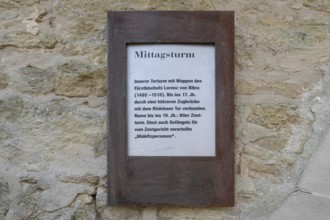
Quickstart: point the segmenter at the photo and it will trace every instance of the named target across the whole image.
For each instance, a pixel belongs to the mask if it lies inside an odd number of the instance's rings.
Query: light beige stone
[[[299,122],[300,117],[296,107],[278,106],[257,106],[252,109],[252,110],[248,118],[249,122],[257,124],[270,129],[277,128],[285,127],[289,125],[290,124],[294,124]]]
[[[157,220],[157,208],[154,208],[150,207],[152,208],[146,208],[142,210],[142,220]]]
[[[57,176],[59,180],[63,182],[80,183],[88,183],[94,185],[98,185],[100,177],[96,176],[92,174],[85,174],[81,176],[75,175],[69,175],[66,173],[59,173],[55,176]]]
[[[101,219],[104,220],[115,220],[119,219],[128,220],[141,220],[142,218],[141,212],[140,212],[139,208],[135,207],[128,208],[122,207],[107,207],[103,212],[101,216]]]
[[[321,0],[305,0],[304,2],[304,6],[307,7],[309,7],[316,10],[328,13],[330,13],[330,2]]]
[[[286,82],[280,81],[272,81],[268,82],[263,80],[240,80],[236,82],[236,92],[240,94],[250,94],[248,95],[265,93],[272,94],[277,94],[285,96],[291,98],[299,98],[302,93],[306,90],[308,89],[309,83],[305,82],[297,83]]]
[[[324,139],[329,128],[330,106],[329,53],[330,49],[329,24],[330,18],[328,1],[316,0],[263,1],[229,0],[155,1],[143,0],[132,1],[104,0],[86,1],[70,0],[60,1],[20,0],[14,1],[0,0],[0,196],[0,220],[43,219],[61,219],[65,220],[80,219],[155,219],[159,220],[180,219],[198,219],[247,220],[311,218],[316,219],[327,216],[328,176],[325,172],[330,168],[325,160]],[[107,104],[106,91],[107,53],[107,18],[106,12],[110,10],[231,10],[235,11],[235,147],[236,205],[232,208],[210,207],[192,208],[166,207],[143,208],[135,207],[107,207],[106,159],[107,135]],[[301,190],[305,190],[313,194],[292,193]]]
[[[60,75],[57,77],[56,81],[55,94],[60,96],[75,97],[85,97],[91,95],[102,96],[106,95],[106,68],[95,68],[90,64],[82,62],[70,61],[68,63],[62,64],[59,68]]]

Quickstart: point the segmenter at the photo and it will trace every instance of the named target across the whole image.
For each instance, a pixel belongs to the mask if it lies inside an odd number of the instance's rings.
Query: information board
[[[234,12],[204,11],[136,11],[134,12],[108,12],[108,118],[108,202],[110,206],[136,205],[187,206],[191,207],[234,206],[234,39]]]

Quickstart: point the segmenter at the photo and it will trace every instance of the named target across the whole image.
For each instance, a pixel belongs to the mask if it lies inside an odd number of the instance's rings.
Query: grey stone
[[[41,213],[38,217],[38,219],[43,220],[72,220],[73,218],[73,209],[71,208],[63,208],[53,212],[45,212]]]
[[[43,191],[40,195],[40,197],[37,203],[39,208],[44,211],[48,212],[52,212],[68,206],[72,203],[77,195],[80,191],[80,189],[79,189],[73,185],[63,184],[57,183],[59,184],[57,184],[51,188]]]
[[[10,201],[8,197],[9,193],[9,187],[8,183],[5,178],[1,176],[1,172],[0,174],[0,208],[0,218],[1,220],[4,219],[5,216],[9,209],[9,207]]]
[[[20,117],[22,112],[23,112],[23,108],[24,104],[22,98],[18,96],[8,96],[6,97],[0,97],[0,118],[11,123],[14,123],[18,121]]]
[[[10,204],[8,213],[6,215],[5,220],[20,220],[25,218],[26,219],[35,219],[40,215],[41,211],[38,207],[37,204],[38,199],[42,190],[38,185],[31,185],[21,191],[20,193],[11,204]]]
[[[330,196],[330,162],[329,158],[330,152],[330,129],[325,134],[323,138],[320,143],[320,145],[316,152],[313,155],[307,168],[306,169],[298,186],[299,187],[310,192],[317,193],[327,196]]]
[[[96,201],[96,205],[99,212],[103,212],[104,208],[105,209],[107,205],[107,189],[104,187],[99,187],[97,188]]]
[[[0,66],[0,90],[3,89],[4,89],[8,86],[9,76],[5,73],[4,68]]]
[[[74,208],[74,218],[78,220],[82,220],[97,219],[98,214],[95,209],[94,204],[94,202],[92,196],[85,194],[81,194],[76,198]]]
[[[327,198],[318,196],[308,193],[299,192],[293,194],[284,202],[283,206],[272,215],[269,219],[270,220],[288,219],[293,220],[313,220],[317,219],[322,220],[327,220],[330,215],[330,200]]]
[[[96,157],[105,156],[106,154],[107,141],[107,137],[105,135],[103,139],[102,139],[94,145],[94,156]]]
[[[55,87],[55,72],[51,69],[53,68],[41,69],[37,68],[33,66],[25,66],[27,67],[20,68],[18,71],[21,78],[17,84],[17,89],[25,93],[38,95],[39,94],[46,94],[54,91]]]

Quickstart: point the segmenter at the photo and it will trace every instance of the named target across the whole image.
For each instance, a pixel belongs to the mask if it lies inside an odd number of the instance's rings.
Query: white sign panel
[[[128,156],[215,156],[215,58],[215,49],[214,45],[142,44],[140,45],[128,45],[127,50],[127,71],[128,75],[127,88],[128,96],[127,101],[128,113]]]

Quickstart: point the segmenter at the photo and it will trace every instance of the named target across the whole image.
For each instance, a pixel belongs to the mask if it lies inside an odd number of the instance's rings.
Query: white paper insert
[[[214,45],[209,45],[145,44],[128,45],[127,50],[127,71],[128,77],[127,86],[128,96],[127,101],[128,113],[128,156],[215,156],[215,49]]]

